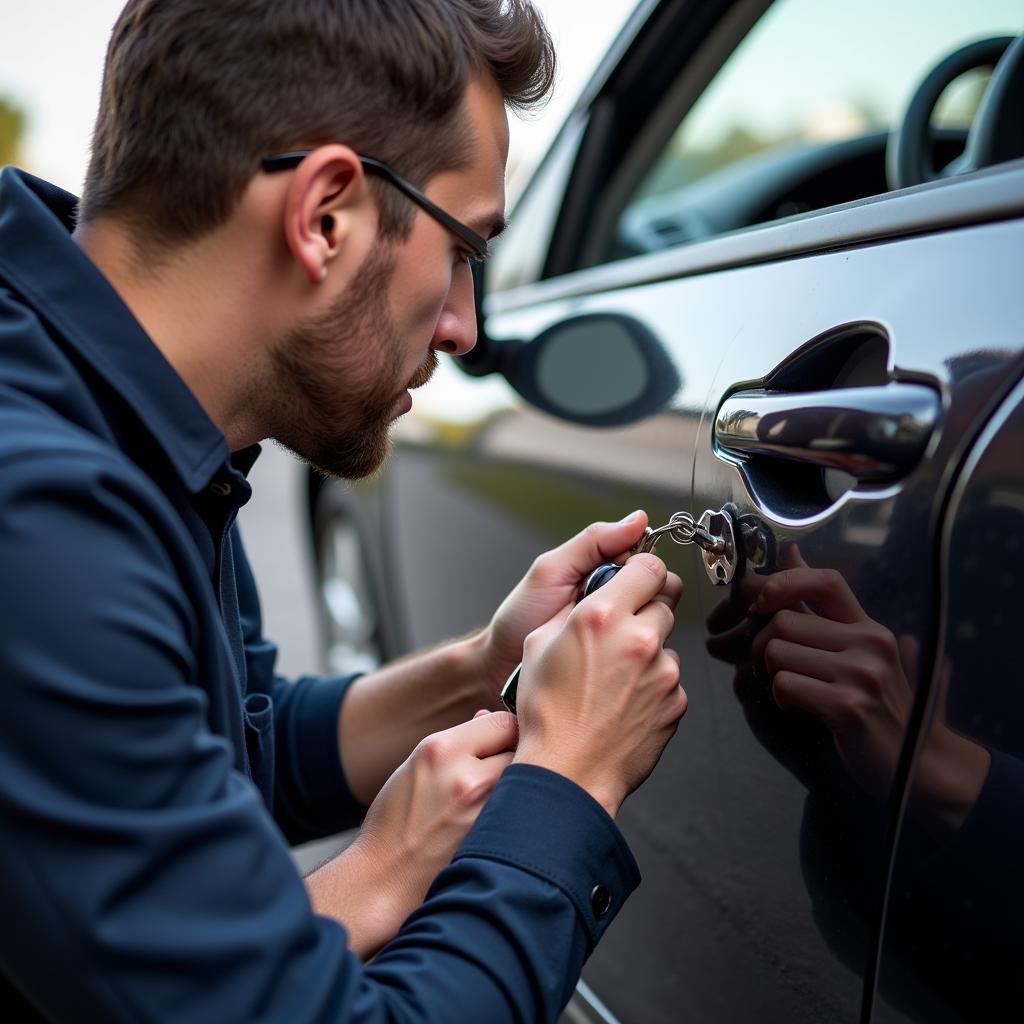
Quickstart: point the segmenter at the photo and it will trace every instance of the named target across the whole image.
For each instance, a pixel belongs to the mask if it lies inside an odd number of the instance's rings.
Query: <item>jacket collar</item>
[[[10,166],[0,173],[0,277],[22,295],[124,399],[164,451],[184,484],[194,493],[203,489],[229,457],[227,442],[184,382],[153,343],[107,279],[69,236],[75,225],[77,198],[59,188]]]

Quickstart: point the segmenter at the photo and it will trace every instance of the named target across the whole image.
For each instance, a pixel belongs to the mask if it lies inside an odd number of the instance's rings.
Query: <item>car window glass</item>
[[[584,124],[578,121],[569,124],[558,139],[513,210],[507,230],[491,246],[493,255],[487,266],[487,289],[489,293],[501,292],[536,280],[541,274],[557,215],[558,206],[576,154]]]
[[[777,0],[758,21],[664,141],[652,148],[653,157],[623,172],[629,179],[597,220],[596,234],[584,248],[584,264],[596,264],[658,250],[887,191],[884,144],[918,85],[938,62],[958,47],[984,37],[1018,34],[1024,22],[1020,0],[980,0],[971,4],[935,4],[930,0],[841,2],[837,0]],[[956,156],[988,80],[987,70],[965,74],[944,93],[933,118],[949,151],[935,151],[937,166]]]

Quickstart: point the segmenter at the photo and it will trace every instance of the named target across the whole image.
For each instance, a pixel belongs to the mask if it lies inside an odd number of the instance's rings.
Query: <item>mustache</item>
[[[424,361],[409,380],[407,387],[410,389],[418,388],[424,385],[430,380],[437,368],[439,361],[435,350],[430,349]]]

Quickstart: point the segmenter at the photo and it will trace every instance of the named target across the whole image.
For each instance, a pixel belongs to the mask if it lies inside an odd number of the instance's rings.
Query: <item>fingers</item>
[[[847,648],[851,640],[848,624],[838,623],[809,612],[805,613],[784,610],[776,613],[772,619],[753,639],[751,654],[756,662],[763,658],[766,646],[774,639],[785,640],[824,651],[839,652]]]
[[[576,601],[566,605],[547,622],[540,626],[529,634],[524,643],[524,654],[528,649],[542,645],[555,634],[561,630],[572,611],[576,606]]]
[[[794,542],[783,547],[780,559],[783,569],[810,568],[810,567],[803,558],[797,543]]]
[[[596,593],[589,596],[578,607],[593,607],[599,602],[603,604],[611,602],[617,606],[624,605],[630,613],[635,613],[652,601],[662,592],[667,583],[667,569],[661,559],[651,554],[639,554],[631,557],[620,571]]]
[[[515,750],[518,739],[518,724],[515,716],[507,712],[499,711],[488,713],[478,713],[469,721],[447,730],[442,734],[445,738],[446,745],[450,745],[453,750],[479,758],[487,758],[505,751]]]
[[[827,683],[795,672],[785,671],[777,674],[772,683],[772,691],[776,704],[784,711],[801,711],[826,721],[826,726],[831,717],[828,713],[829,708],[837,699],[837,691]]]
[[[492,779],[492,787],[504,770],[512,761],[514,757],[513,751],[504,751],[497,754],[480,759],[480,765],[482,770]]]
[[[643,534],[648,522],[646,512],[637,511],[616,523],[594,523],[565,543],[541,556],[537,561],[563,581],[575,583],[588,574],[598,565],[612,560],[630,549]]]
[[[683,581],[676,573],[668,572],[662,591],[657,595],[654,600],[662,603],[672,610],[676,607],[682,595],[683,589]]]
[[[838,622],[851,623],[862,621],[867,618],[842,575],[833,569],[793,568],[775,574],[767,579],[758,596],[751,606],[751,612],[758,614],[771,614],[801,601],[818,601],[825,616]]]
[[[842,677],[843,655],[805,646],[785,640],[773,638],[765,649],[764,656],[765,665],[770,675],[775,677],[782,671],[792,672],[826,682],[833,682]]]
[[[660,641],[660,645],[664,645],[674,628],[675,624],[675,616],[671,609],[664,603],[656,599],[636,613],[635,619],[639,622],[648,625],[656,634]]]

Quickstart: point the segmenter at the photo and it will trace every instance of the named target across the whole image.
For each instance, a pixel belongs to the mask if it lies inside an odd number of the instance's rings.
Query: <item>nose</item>
[[[477,336],[477,320],[473,276],[467,264],[461,264],[455,271],[448,295],[436,325],[431,347],[439,351],[452,355],[463,355],[475,347]]]

